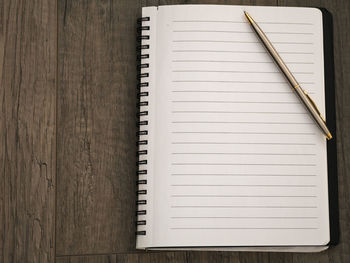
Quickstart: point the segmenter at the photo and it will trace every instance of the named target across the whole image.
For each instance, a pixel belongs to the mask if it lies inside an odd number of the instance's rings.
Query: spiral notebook
[[[301,85],[311,96],[318,106],[334,136],[335,131],[334,90],[332,83],[332,48],[327,47],[326,34],[332,28],[325,25],[326,18],[318,8],[206,5],[172,5],[174,6],[143,7],[139,30],[140,49],[139,94],[139,154],[136,248],[141,249],[175,250],[181,249],[224,250],[293,251],[319,251],[327,248],[332,240],[331,226],[337,215],[331,211],[331,197],[336,191],[331,179],[336,177],[335,139],[328,142],[290,87],[246,21],[243,11],[248,11],[273,43],[276,49]]]

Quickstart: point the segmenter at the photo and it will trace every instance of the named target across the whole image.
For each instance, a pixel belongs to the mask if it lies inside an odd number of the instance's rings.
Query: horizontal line
[[[236,21],[218,20],[174,20],[171,22],[176,23],[180,23],[178,22],[184,23],[193,22],[218,23],[232,23],[247,24],[247,22],[243,21]],[[271,22],[255,21],[259,24],[285,24],[302,25],[314,25],[311,23],[293,22]]]
[[[294,198],[306,198],[310,197],[314,198],[318,196],[314,195],[296,195],[292,196],[280,195],[171,195],[171,197],[260,197],[264,197],[268,198],[273,197],[283,198],[281,197]]]
[[[263,217],[255,216],[257,217],[251,216],[173,216],[169,218],[176,219],[189,219],[193,218],[194,219],[198,218],[199,219],[204,218],[202,219],[209,218],[217,219],[224,218],[230,218],[235,219],[233,218],[242,219],[318,219],[318,217],[287,217],[289,216],[283,217]]]
[[[201,230],[206,229],[217,230],[240,229],[247,229],[256,230],[265,230],[263,229],[270,230],[274,230],[272,229],[279,230],[308,230],[306,229],[312,230],[310,229],[316,230],[320,228],[311,228],[306,227],[302,228],[295,228],[279,227],[275,227],[271,228],[265,227],[260,228],[256,227],[173,227],[169,229],[178,230]]]
[[[296,145],[294,146],[301,145],[315,145],[315,143],[278,143],[268,142],[264,143],[256,142],[172,142],[172,144],[225,144],[242,144],[259,145]]]
[[[252,51],[228,50],[172,50],[172,52],[209,52],[226,53],[241,53],[239,54],[246,53],[267,53],[265,54],[269,53],[265,51]],[[314,52],[302,52],[284,51],[285,52],[281,51],[280,50],[279,54],[304,54],[302,55],[309,54],[314,54]]]
[[[233,70],[229,71],[219,70],[172,70],[172,72],[189,72],[194,73],[192,72],[197,72],[201,73],[202,72],[209,73],[213,72],[211,73],[260,73],[265,74],[270,73],[277,74],[281,74],[281,72],[279,71],[247,71]],[[292,74],[315,74],[312,72],[292,72]]]
[[[285,32],[269,31],[264,31],[265,34],[274,34],[289,35],[314,35],[314,33],[312,32]]]
[[[280,132],[221,132],[223,131],[210,132],[204,131],[206,132],[200,131],[174,131],[171,133],[178,134],[188,134],[186,133],[192,134],[190,133],[197,134],[267,134],[286,135],[315,135],[315,133],[301,133],[295,132],[297,133],[284,132],[286,133]]]
[[[271,61],[240,61],[224,60],[172,60],[172,62],[206,62],[204,63],[211,62],[216,62],[220,63],[224,62],[231,63],[257,63],[268,64],[272,64],[275,62]]]
[[[286,177],[313,177],[317,175],[311,174],[305,174],[301,175],[293,174],[201,174],[195,173],[189,174],[181,173],[183,174],[173,173],[172,176],[263,176],[261,177],[267,176]]]
[[[194,33],[198,32],[199,33],[237,33],[256,34],[254,32],[250,31],[246,31],[228,30],[174,30],[171,32],[180,33],[187,33],[189,32]],[[264,31],[265,34],[273,34],[292,35],[312,35],[315,33],[309,32],[284,32],[268,31]]]
[[[317,208],[317,206],[250,206],[240,205],[242,206],[236,205],[238,206],[232,205],[219,206],[209,205],[203,205],[199,206],[193,205],[173,205],[170,207],[175,208]]]
[[[245,44],[256,43],[262,43],[259,41],[248,41],[230,40],[174,40],[171,42],[176,43],[241,43]],[[271,43],[275,45],[278,44],[284,44],[301,45],[312,45],[315,43],[311,42],[273,42]]]
[[[202,124],[206,123],[211,124],[284,124],[301,125],[309,125],[314,123],[308,123],[290,122],[251,122],[245,121],[247,122],[226,121],[172,121],[172,123],[177,124],[175,123],[183,124],[188,123],[193,124],[195,123]]]
[[[181,22],[179,23],[198,22],[207,22],[212,23],[210,22],[217,23],[234,23],[245,24],[248,22],[240,21],[230,21],[214,20],[172,20],[173,23],[177,23]],[[261,23],[260,21],[259,23]]]
[[[252,103],[263,104],[300,104],[300,102],[296,102],[276,101],[195,101],[173,100],[172,103],[241,103],[248,104],[246,103],[254,104]]]
[[[247,165],[252,166],[303,166],[305,167],[316,166],[316,164],[298,164],[294,163],[288,164],[284,164],[266,163],[171,163],[171,165],[177,166],[194,165],[192,166],[201,165],[206,165],[208,166],[215,165],[221,166],[219,165],[227,166],[231,166],[229,165],[236,166],[243,166]]]
[[[259,93],[265,94],[263,93],[276,94],[289,94],[294,92],[275,92],[257,91],[215,91],[217,90],[213,91],[193,90],[174,90],[173,93],[184,93],[188,92],[188,93],[192,92],[205,93],[256,93],[261,94]]]
[[[226,60],[172,60],[172,62],[205,62],[205,63],[209,62],[226,63],[255,63],[268,64],[272,64],[275,62],[271,61],[244,61]],[[284,62],[287,64],[314,64],[314,62],[294,62],[290,61],[292,62]]]
[[[171,42],[180,43],[178,42],[185,43],[196,43],[200,42],[215,43],[261,43],[258,41],[248,41],[230,40],[174,40]],[[275,45],[275,42],[274,43]]]
[[[317,176],[314,174],[304,174],[300,175],[296,174],[202,174],[194,173],[190,174],[182,173],[173,173],[170,175],[175,176],[260,176],[265,177],[263,176],[289,177],[312,177]]]
[[[233,111],[172,111],[172,113],[212,113],[219,114],[217,113],[229,114],[233,113],[242,114],[299,114],[304,115],[309,113],[299,112],[251,112]]]
[[[192,187],[232,187],[230,186],[239,187],[316,187],[316,185],[258,185],[244,184],[246,185],[240,184],[220,184],[222,185],[216,184],[217,185],[209,184],[171,184],[171,186],[175,186],[175,187],[179,186],[183,187],[187,186]]]
[[[207,82],[216,83],[252,83],[260,83],[275,84],[273,83],[281,84],[288,83],[285,81],[238,81],[220,80],[172,80],[172,82],[200,82],[209,83]],[[301,84],[314,84],[314,82],[298,82]]]
[[[283,92],[265,91],[226,91],[208,90],[174,90],[171,92],[176,93],[224,93],[231,94],[229,93],[238,94],[289,94],[293,93],[292,91],[288,92]],[[307,92],[310,94],[314,94],[314,92]]]
[[[261,21],[256,23],[265,24],[283,24],[281,25],[286,24],[301,25],[313,25],[313,23],[297,22],[263,22]]]
[[[251,155],[255,156],[264,155],[270,155],[275,156],[273,155],[280,156],[316,156],[316,154],[308,153],[235,153],[215,152],[173,152],[172,155]]]

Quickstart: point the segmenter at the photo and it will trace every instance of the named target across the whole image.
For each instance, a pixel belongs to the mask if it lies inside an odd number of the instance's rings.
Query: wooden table
[[[220,0],[167,0],[154,1],[124,0],[34,0],[30,1],[10,0],[0,0],[0,189],[1,194],[0,219],[0,262],[189,262],[350,262],[350,132],[350,1],[324,0],[252,0],[248,1]],[[326,7],[334,16],[334,44],[336,88],[337,132],[341,244],[325,252],[313,254],[269,253],[192,252],[162,252],[144,253],[135,250],[134,219],[135,214],[136,110],[136,19],[141,15],[141,6],[182,3],[277,5]]]

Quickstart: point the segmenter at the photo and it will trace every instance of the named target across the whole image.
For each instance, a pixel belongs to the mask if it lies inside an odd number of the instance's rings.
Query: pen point
[[[249,14],[248,12],[244,11],[243,11],[248,21],[252,24],[253,23],[253,19],[252,18]]]

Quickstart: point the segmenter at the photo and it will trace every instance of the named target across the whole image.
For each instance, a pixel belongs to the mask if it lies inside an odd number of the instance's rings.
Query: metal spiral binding
[[[150,94],[145,90],[150,84],[142,79],[149,77],[149,72],[145,72],[149,67],[149,63],[143,63],[143,60],[149,59],[149,54],[144,51],[150,48],[149,44],[143,44],[150,39],[150,35],[142,33],[150,30],[150,26],[144,25],[144,22],[150,21],[150,17],[143,17],[137,20],[138,26],[137,30],[139,34],[137,38],[138,42],[137,50],[138,54],[137,58],[139,62],[137,66],[138,73],[137,77],[139,81],[137,86],[138,92],[136,97],[140,100],[137,104],[138,109],[137,117],[140,119],[137,123],[138,128],[137,135],[138,139],[137,144],[138,148],[137,155],[139,159],[137,162],[138,171],[137,172],[138,179],[136,183],[138,188],[136,192],[138,199],[136,203],[137,207],[136,215],[137,219],[136,223],[137,227],[136,235],[146,235],[146,231],[139,228],[146,225],[146,220],[138,218],[142,216],[146,215],[147,211],[141,207],[147,204],[146,198],[144,198],[148,190],[141,186],[147,185],[147,179],[143,178],[147,176],[147,156],[148,152],[146,148],[148,144],[148,140],[147,138],[148,132],[147,128],[148,122],[145,118],[148,114],[148,102],[145,98]]]

